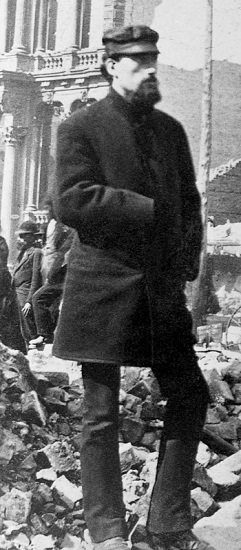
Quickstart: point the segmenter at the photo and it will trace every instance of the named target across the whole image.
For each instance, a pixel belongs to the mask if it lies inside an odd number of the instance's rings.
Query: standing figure
[[[77,230],[70,253],[62,306],[53,349],[54,355],[81,362],[85,390],[81,455],[81,472],[85,517],[95,550],[128,550],[118,447],[118,401],[120,382],[120,365],[151,367],[167,400],[165,423],[161,442],[156,479],[151,499],[147,528],[150,546],[159,550],[210,550],[210,545],[194,537],[190,509],[190,488],[197,449],[201,436],[209,398],[208,388],[199,368],[193,347],[192,320],[186,305],[184,290],[186,281],[193,281],[198,275],[202,235],[200,201],[187,139],[181,124],[169,115],[154,108],[160,97],[157,80],[158,34],[147,26],[133,26],[106,31],[103,40],[105,50],[103,73],[112,85],[108,96],[89,107],[76,112],[60,125],[58,133],[57,162],[58,187],[56,205],[58,215],[63,222]]]
[[[7,264],[9,251],[8,246],[4,237],[0,236],[0,339],[3,344],[15,349],[25,352],[25,345],[21,334],[20,327],[16,297],[16,294],[12,288],[11,279],[11,275]]]
[[[32,305],[32,296],[41,285],[41,262],[42,252],[40,248],[36,247],[35,242],[37,237],[38,229],[37,224],[31,221],[27,221],[22,223],[18,231],[17,246],[20,251],[14,266],[12,278],[13,287],[16,291],[21,329],[22,335],[25,341],[26,349],[28,351],[29,341],[32,339],[37,337],[37,332]]]
[[[55,220],[54,227],[52,223],[53,217],[50,222],[52,231],[48,233],[47,227],[47,236],[45,245],[43,249],[42,264],[41,268],[43,285],[34,293],[32,301],[38,337],[30,341],[30,348],[42,346],[46,343],[52,343],[57,322],[60,303],[63,290],[67,267],[67,261],[74,234],[74,230]]]

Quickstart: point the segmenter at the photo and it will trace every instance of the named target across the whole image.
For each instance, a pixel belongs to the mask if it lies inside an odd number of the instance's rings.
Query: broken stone
[[[223,406],[219,404],[214,405],[216,406],[212,406],[208,407],[206,418],[206,424],[217,424],[226,419],[228,415],[228,413],[227,409]]]
[[[240,420],[237,418],[229,418],[229,420],[222,422],[217,425],[212,426],[216,434],[225,440],[230,441],[237,439],[237,431],[240,426]]]
[[[60,473],[58,474],[68,472],[79,469],[79,462],[75,458],[72,450],[70,446],[67,441],[56,441],[52,444],[48,445],[37,452],[36,457],[37,463],[44,466],[49,465],[53,468],[55,472]]]
[[[148,381],[141,380],[140,381],[136,383],[133,387],[128,390],[128,394],[129,393],[144,400],[146,399],[147,395],[150,395],[151,391],[150,386],[151,385],[146,382]]]
[[[216,403],[222,403],[220,404],[230,403],[234,402],[234,398],[229,386],[226,381],[222,380],[221,376],[215,368],[210,370],[203,371],[204,376],[208,384],[210,393],[212,400]]]
[[[192,479],[193,483],[194,483],[200,487],[210,495],[213,497],[217,494],[217,487],[213,478],[214,477],[210,475],[210,472],[211,468],[207,470],[202,466],[201,465],[196,463],[195,466]]]
[[[235,358],[229,365],[222,369],[222,375],[224,379],[225,380],[231,385],[237,383],[241,383],[241,364],[240,360]]]
[[[154,451],[155,450],[156,436],[154,432],[146,432],[143,436],[143,437],[140,443],[145,447],[152,451]]]
[[[52,371],[44,371],[44,374],[47,379],[48,379],[52,386],[59,387],[68,386],[69,384],[69,377],[68,373],[64,372]]]
[[[25,446],[20,438],[16,435],[11,432],[11,431],[3,429],[2,434],[2,443],[0,447],[0,463],[4,466],[9,463],[13,456],[20,452],[25,450]]]
[[[232,392],[234,396],[236,405],[237,404],[241,404],[241,383],[236,383],[232,388]]]
[[[126,391],[133,387],[139,382],[141,373],[141,369],[140,368],[132,367],[122,367],[121,370],[121,387]]]
[[[52,488],[53,492],[57,499],[59,503],[67,506],[71,511],[74,507],[75,503],[83,498],[82,489],[81,487],[78,487],[69,481],[65,476],[61,476],[53,483]]]
[[[21,463],[19,467],[19,471],[30,477],[36,472],[37,466],[36,462],[35,462],[33,454],[31,454],[25,458]]]
[[[46,426],[46,414],[45,410],[43,406],[40,402],[37,395],[36,391],[31,391],[25,393],[22,400],[22,415],[25,420],[30,423],[34,423],[39,426]]]
[[[133,444],[140,442],[144,434],[145,430],[145,423],[142,421],[134,417],[125,417],[123,420],[121,431],[124,441],[125,442],[129,442]]]
[[[32,531],[34,535],[41,534],[47,535],[48,533],[48,529],[45,524],[37,513],[33,513],[30,518],[30,522],[32,530]]]
[[[202,442],[200,442],[198,448],[197,454],[196,456],[196,460],[201,466],[206,467],[209,463],[211,459],[211,452],[208,446],[206,445]]]
[[[119,452],[121,468],[121,472],[124,473],[128,471],[135,463],[135,457],[132,445],[131,443],[120,443],[119,446]]]
[[[45,469],[40,470],[36,473],[36,477],[38,480],[49,481],[53,482],[54,481],[57,479],[57,474],[53,468],[47,468]]]
[[[59,547],[68,550],[83,550],[82,544],[81,541],[78,537],[70,535],[71,534],[66,534],[63,541]]]
[[[137,411],[137,406],[141,404],[142,402],[141,398],[131,394],[126,394],[126,397],[124,401],[124,405],[125,409],[132,411],[134,413],[138,412]]]
[[[53,525],[57,519],[56,515],[53,513],[45,513],[41,515],[42,522],[43,521],[47,527],[49,527]]]
[[[32,538],[31,544],[32,550],[51,550],[55,548],[56,546],[54,538],[50,535],[46,536],[41,534],[38,534]]]
[[[14,521],[18,523],[25,523],[27,520],[30,513],[32,496],[32,492],[23,492],[17,489],[13,488],[8,495],[6,506],[5,515],[6,519]]]
[[[4,522],[4,527],[5,531],[4,533],[6,537],[10,537],[14,535],[16,535],[27,528],[27,523],[19,524],[14,521],[11,521],[7,520],[5,521]]]
[[[66,410],[69,417],[75,418],[82,419],[83,415],[83,400],[82,398],[78,398],[68,402],[67,405]]]
[[[202,517],[211,515],[217,511],[220,507],[206,491],[203,491],[199,486],[191,491],[191,501],[194,505],[192,509],[192,515],[196,521]]]

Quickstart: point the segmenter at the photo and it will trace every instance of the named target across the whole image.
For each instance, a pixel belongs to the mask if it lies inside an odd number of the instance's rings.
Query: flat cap
[[[102,42],[105,47],[107,55],[111,57],[113,55],[128,55],[144,53],[159,53],[157,46],[157,42],[159,38],[158,33],[149,27],[142,25],[134,25],[136,26],[123,27],[115,29],[111,29],[105,32],[103,37]]]

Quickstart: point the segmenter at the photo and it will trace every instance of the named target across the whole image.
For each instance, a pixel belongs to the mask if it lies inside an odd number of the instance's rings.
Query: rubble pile
[[[81,481],[81,445],[83,394],[81,377],[71,382],[65,372],[43,374],[30,371],[28,359],[19,352],[11,350],[0,344],[0,414],[1,418],[0,441],[0,549],[12,550],[79,549],[91,548],[91,544],[85,522]],[[192,512],[195,525],[206,518],[220,514],[223,504],[234,500],[241,495],[241,354],[222,351],[198,351],[200,365],[208,382],[213,401],[209,408],[203,440],[199,447],[192,488]],[[155,477],[158,452],[165,414],[165,396],[161,396],[159,387],[150,369],[122,368],[120,399],[120,456],[127,518],[131,541],[137,541],[145,539],[145,525],[151,492]]]

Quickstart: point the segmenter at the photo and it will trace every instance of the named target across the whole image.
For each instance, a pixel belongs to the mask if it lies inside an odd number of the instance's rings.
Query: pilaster
[[[10,252],[9,261],[10,265],[13,260],[13,253],[15,246],[15,232],[19,224],[20,213],[19,212],[18,196],[19,192],[18,186],[17,167],[17,151],[19,143],[24,139],[27,133],[27,128],[15,126],[13,124],[13,119],[12,115],[7,115],[5,120],[4,131],[5,151],[2,190],[1,209],[1,221],[2,233],[8,244]]]
[[[0,3],[0,11],[1,15],[0,20],[0,53],[4,53],[6,49],[7,26],[7,20],[8,4],[8,0],[1,0]]]
[[[15,23],[14,38],[12,51],[16,52],[26,53],[26,48],[24,42],[24,27],[25,5],[25,0],[17,0],[16,5]]]
[[[78,48],[79,44],[78,27],[79,29],[79,19],[78,0],[68,0],[68,2],[65,0],[59,0],[58,5],[57,19],[56,36],[56,42],[55,47],[56,51],[63,51],[67,49],[71,49]]]

